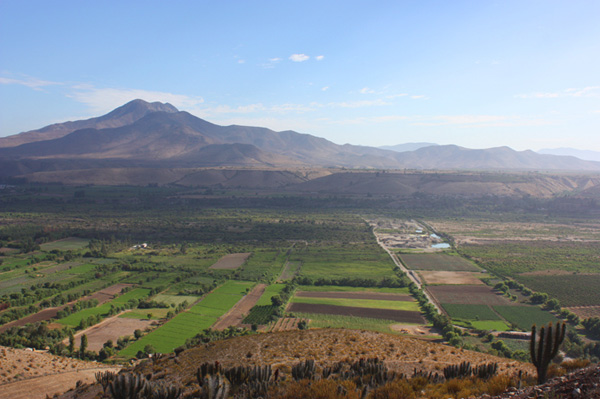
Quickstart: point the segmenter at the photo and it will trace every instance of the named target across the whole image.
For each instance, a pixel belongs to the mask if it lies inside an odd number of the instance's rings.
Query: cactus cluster
[[[201,397],[205,399],[218,399],[227,397],[229,391],[245,393],[247,397],[266,397],[270,385],[277,381],[279,374],[279,370],[273,373],[271,365],[261,366],[241,366],[225,369],[217,362],[213,363],[203,363],[197,370],[197,379],[199,384],[202,389]]]
[[[112,382],[116,374],[110,371],[106,371],[102,372],[97,372],[95,373],[95,377],[96,381],[102,385],[104,394],[105,396],[109,384]]]
[[[416,370],[418,369],[414,368],[412,378],[422,378],[426,380],[430,383],[435,384],[443,382],[444,379],[445,378],[436,372],[431,371],[429,372],[421,370]],[[403,374],[400,378],[404,378]]]
[[[304,379],[315,379],[316,373],[315,361],[311,359],[306,360],[292,367],[292,376],[296,381]]]
[[[473,375],[476,376],[481,379],[488,379],[496,375],[498,367],[498,363],[489,363],[487,364],[483,364],[476,366],[473,370]]]
[[[447,380],[455,378],[467,378],[473,376],[475,376],[481,379],[488,379],[496,375],[498,367],[498,363],[493,363],[483,364],[473,367],[472,367],[470,362],[465,361],[460,364],[456,365],[451,365],[444,368],[444,376]]]
[[[230,385],[228,381],[219,373],[215,375],[205,375],[199,383],[202,389],[200,396],[201,399],[223,399],[227,398],[230,390]]]
[[[549,364],[553,358],[557,355],[560,345],[564,339],[566,328],[566,323],[557,323],[554,336],[552,332],[552,323],[550,322],[547,327],[541,327],[539,334],[539,338],[537,342],[537,351],[536,348],[536,328],[535,323],[532,327],[532,331],[530,339],[530,353],[532,362],[536,368],[538,377],[537,381],[539,385],[545,382]]]
[[[112,372],[96,373],[96,379],[102,384],[109,379],[108,387],[111,397],[115,399],[176,399],[180,397],[182,393],[182,389],[178,387],[169,386],[153,383],[143,376],[136,374],[122,374],[116,375]]]

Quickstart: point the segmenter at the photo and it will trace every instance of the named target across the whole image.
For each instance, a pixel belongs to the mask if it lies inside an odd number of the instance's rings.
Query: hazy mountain
[[[80,129],[91,128],[99,129],[119,127],[131,124],[149,113],[158,111],[174,113],[179,111],[169,103],[164,104],[159,102],[149,103],[138,99],[130,102],[118,108],[103,116],[79,121],[61,123],[50,125],[40,129],[21,133],[14,135],[0,138],[0,147],[12,147],[27,143],[45,140],[49,140],[62,137],[72,132]]]
[[[420,142],[416,142],[418,143],[407,143],[389,146],[381,146],[377,148],[388,150],[399,152],[403,152],[414,151],[424,147],[435,146],[439,145],[434,143]]]
[[[542,154],[554,155],[563,156],[573,156],[583,160],[586,160],[600,162],[600,152],[588,150],[582,150],[571,148],[557,148],[553,149],[542,149],[536,152]]]
[[[409,151],[400,152],[371,147],[335,144],[325,139],[292,131],[276,132],[266,128],[233,125],[220,126],[180,111],[168,104],[151,103],[135,100],[101,117],[55,125],[3,139],[4,148],[0,148],[0,176],[26,175],[37,172],[102,168],[192,168],[210,166],[244,166],[276,168],[303,167],[337,167],[360,169],[430,169],[513,170],[565,170],[600,171],[600,163],[581,160],[575,157],[538,154],[532,151],[515,151],[507,147],[474,150],[451,145],[432,145]],[[22,144],[8,147],[6,143],[22,142]]]

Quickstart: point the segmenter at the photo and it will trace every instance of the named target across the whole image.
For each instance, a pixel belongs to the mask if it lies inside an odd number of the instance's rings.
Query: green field
[[[381,288],[373,287],[359,287],[337,286],[328,285],[316,286],[313,285],[307,286],[304,285],[300,287],[300,291],[325,292],[373,292],[388,293],[405,294],[409,295],[411,293],[407,287],[401,288],[391,288],[385,287]]]
[[[395,275],[395,266],[388,254],[375,243],[344,246],[331,244],[311,245],[301,250],[294,250],[290,256],[289,261],[302,262],[302,267],[299,275],[315,280],[320,278],[327,279],[358,278],[380,280],[386,277],[391,277]]]
[[[510,241],[493,241],[488,244],[468,244],[461,246],[461,252],[479,260],[481,266],[502,276],[518,277],[520,273],[535,271],[560,270],[582,273],[598,273],[600,251],[596,242],[547,241],[540,240],[530,241]]]
[[[88,246],[90,240],[76,237],[70,237],[68,238],[52,242],[45,243],[40,246],[40,249],[44,251],[60,250],[61,251],[78,250]]]
[[[558,321],[556,317],[550,313],[542,310],[538,307],[532,306],[520,306],[493,306],[493,309],[497,312],[510,323],[514,324],[519,328],[526,331],[530,330],[532,325],[535,324],[539,326],[552,322],[556,322]]]
[[[264,292],[256,304],[256,306],[267,306],[272,304],[271,299],[274,295],[279,295],[285,286],[285,284],[276,283],[271,285],[267,286]]]
[[[478,304],[451,304],[443,303],[442,306],[451,318],[456,319],[462,319],[472,321],[480,320],[483,321],[502,320],[488,305]]]
[[[408,269],[415,270],[446,271],[481,271],[478,267],[469,261],[458,255],[438,254],[405,254],[403,253],[398,255],[402,262]]]
[[[165,303],[169,305],[178,305],[186,301],[190,306],[200,298],[196,296],[173,295],[159,294],[152,298],[152,300],[161,303]]]
[[[85,309],[58,320],[56,321],[61,324],[75,327],[79,325],[82,320],[93,315],[108,315],[112,304],[116,307],[126,304],[129,300],[134,299],[139,300],[147,297],[150,292],[150,290],[142,288],[136,288],[119,296],[112,300],[96,307]]]
[[[501,321],[494,321],[486,320],[484,321],[469,321],[472,327],[479,330],[490,331],[506,331],[510,330],[509,326],[505,322]]]
[[[515,278],[520,282],[535,291],[547,293],[552,298],[558,299],[563,307],[576,306],[600,306],[600,274],[560,274],[562,275],[534,276],[526,276],[520,275]],[[600,268],[600,262],[598,267]]]
[[[152,345],[157,352],[164,353],[172,352],[174,348],[185,344],[186,340],[193,337],[204,330],[210,328],[213,324],[245,295],[247,289],[251,289],[255,283],[251,282],[229,280],[221,286],[205,296],[202,300],[185,312],[180,313],[166,323],[120,351],[119,355],[127,357],[134,357],[138,351],[143,350],[146,345]]]
[[[320,298],[300,297],[296,296],[290,301],[293,303],[320,304],[338,306],[345,306],[366,308],[402,310],[419,311],[419,306],[417,301],[399,301],[381,300],[359,299],[335,298]]]

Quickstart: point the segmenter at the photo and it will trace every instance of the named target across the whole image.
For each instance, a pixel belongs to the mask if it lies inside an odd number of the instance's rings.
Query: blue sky
[[[0,137],[64,121],[99,116],[134,98],[165,102],[219,125],[242,124],[311,133],[335,142],[377,146],[422,141],[485,148],[507,145],[517,150],[568,147],[600,151],[600,1],[546,1],[528,0],[506,1],[219,1],[40,1],[0,0]]]

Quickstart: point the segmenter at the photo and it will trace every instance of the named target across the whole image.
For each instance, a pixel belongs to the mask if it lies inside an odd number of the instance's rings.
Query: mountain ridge
[[[411,143],[420,147],[416,150],[400,152],[392,150],[347,144],[339,145],[324,138],[289,130],[277,132],[267,128],[240,125],[220,126],[164,103],[149,103],[142,100],[134,100],[102,116],[85,120],[52,125],[36,130],[0,139],[0,165],[8,165],[0,171],[0,176],[12,176],[51,170],[103,167],[107,159],[112,164],[134,167],[170,168],[177,167],[238,167],[242,166],[275,168],[300,167],[365,169],[482,170],[537,171],[577,171],[600,172],[600,162],[586,161],[574,157],[538,154],[532,151],[516,151],[508,147],[499,147],[487,149],[470,149],[454,145],[425,145],[429,143]]]

